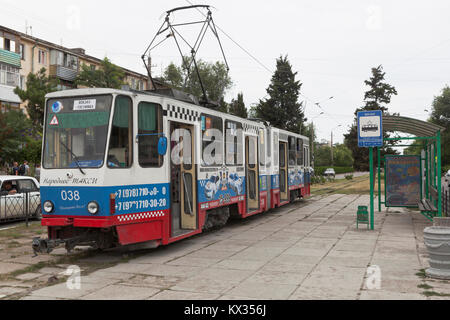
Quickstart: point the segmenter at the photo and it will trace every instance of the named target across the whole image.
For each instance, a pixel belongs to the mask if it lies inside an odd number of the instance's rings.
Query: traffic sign
[[[358,120],[358,147],[383,147],[383,137],[382,114],[382,110],[376,110],[374,111],[364,111],[358,112],[357,116]]]

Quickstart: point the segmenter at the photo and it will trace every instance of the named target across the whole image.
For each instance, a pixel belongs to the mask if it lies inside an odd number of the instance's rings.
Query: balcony
[[[71,82],[75,80],[77,75],[77,70],[59,65],[50,65],[49,74],[51,76],[53,76],[63,80],[70,81],[72,81]]]
[[[21,56],[18,54],[17,53],[1,49],[0,50],[0,62],[14,66],[14,67],[21,68]]]

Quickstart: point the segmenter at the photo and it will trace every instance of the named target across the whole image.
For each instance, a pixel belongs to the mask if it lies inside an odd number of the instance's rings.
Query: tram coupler
[[[32,247],[33,251],[36,257],[39,253],[43,254],[47,253],[48,254],[50,253],[56,248],[62,244],[63,244],[67,241],[58,239],[59,240],[43,239],[39,238],[41,237],[35,237],[34,239],[33,237]]]

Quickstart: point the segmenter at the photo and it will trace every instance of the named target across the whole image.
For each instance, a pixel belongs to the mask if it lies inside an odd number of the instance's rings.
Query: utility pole
[[[336,127],[331,130],[331,166],[334,167],[334,160],[333,143],[333,130],[338,128],[343,126],[341,125],[340,125]]]
[[[331,132],[331,167],[334,167],[334,161],[333,146],[333,132]]]

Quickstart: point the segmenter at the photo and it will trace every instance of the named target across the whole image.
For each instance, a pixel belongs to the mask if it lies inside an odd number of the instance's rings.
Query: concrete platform
[[[69,290],[64,282],[33,291],[23,299],[196,299],[275,299],[288,300],[331,299],[357,300],[374,299],[445,299],[450,292],[450,283],[423,278],[423,269],[428,267],[427,255],[423,243],[423,229],[432,224],[417,212],[395,209],[375,214],[375,231],[369,231],[362,225],[358,231],[355,223],[357,206],[369,204],[369,197],[365,195],[334,195],[311,198],[243,221],[233,221],[221,230],[211,232],[167,246],[147,251],[141,256],[81,277],[81,289]]]

